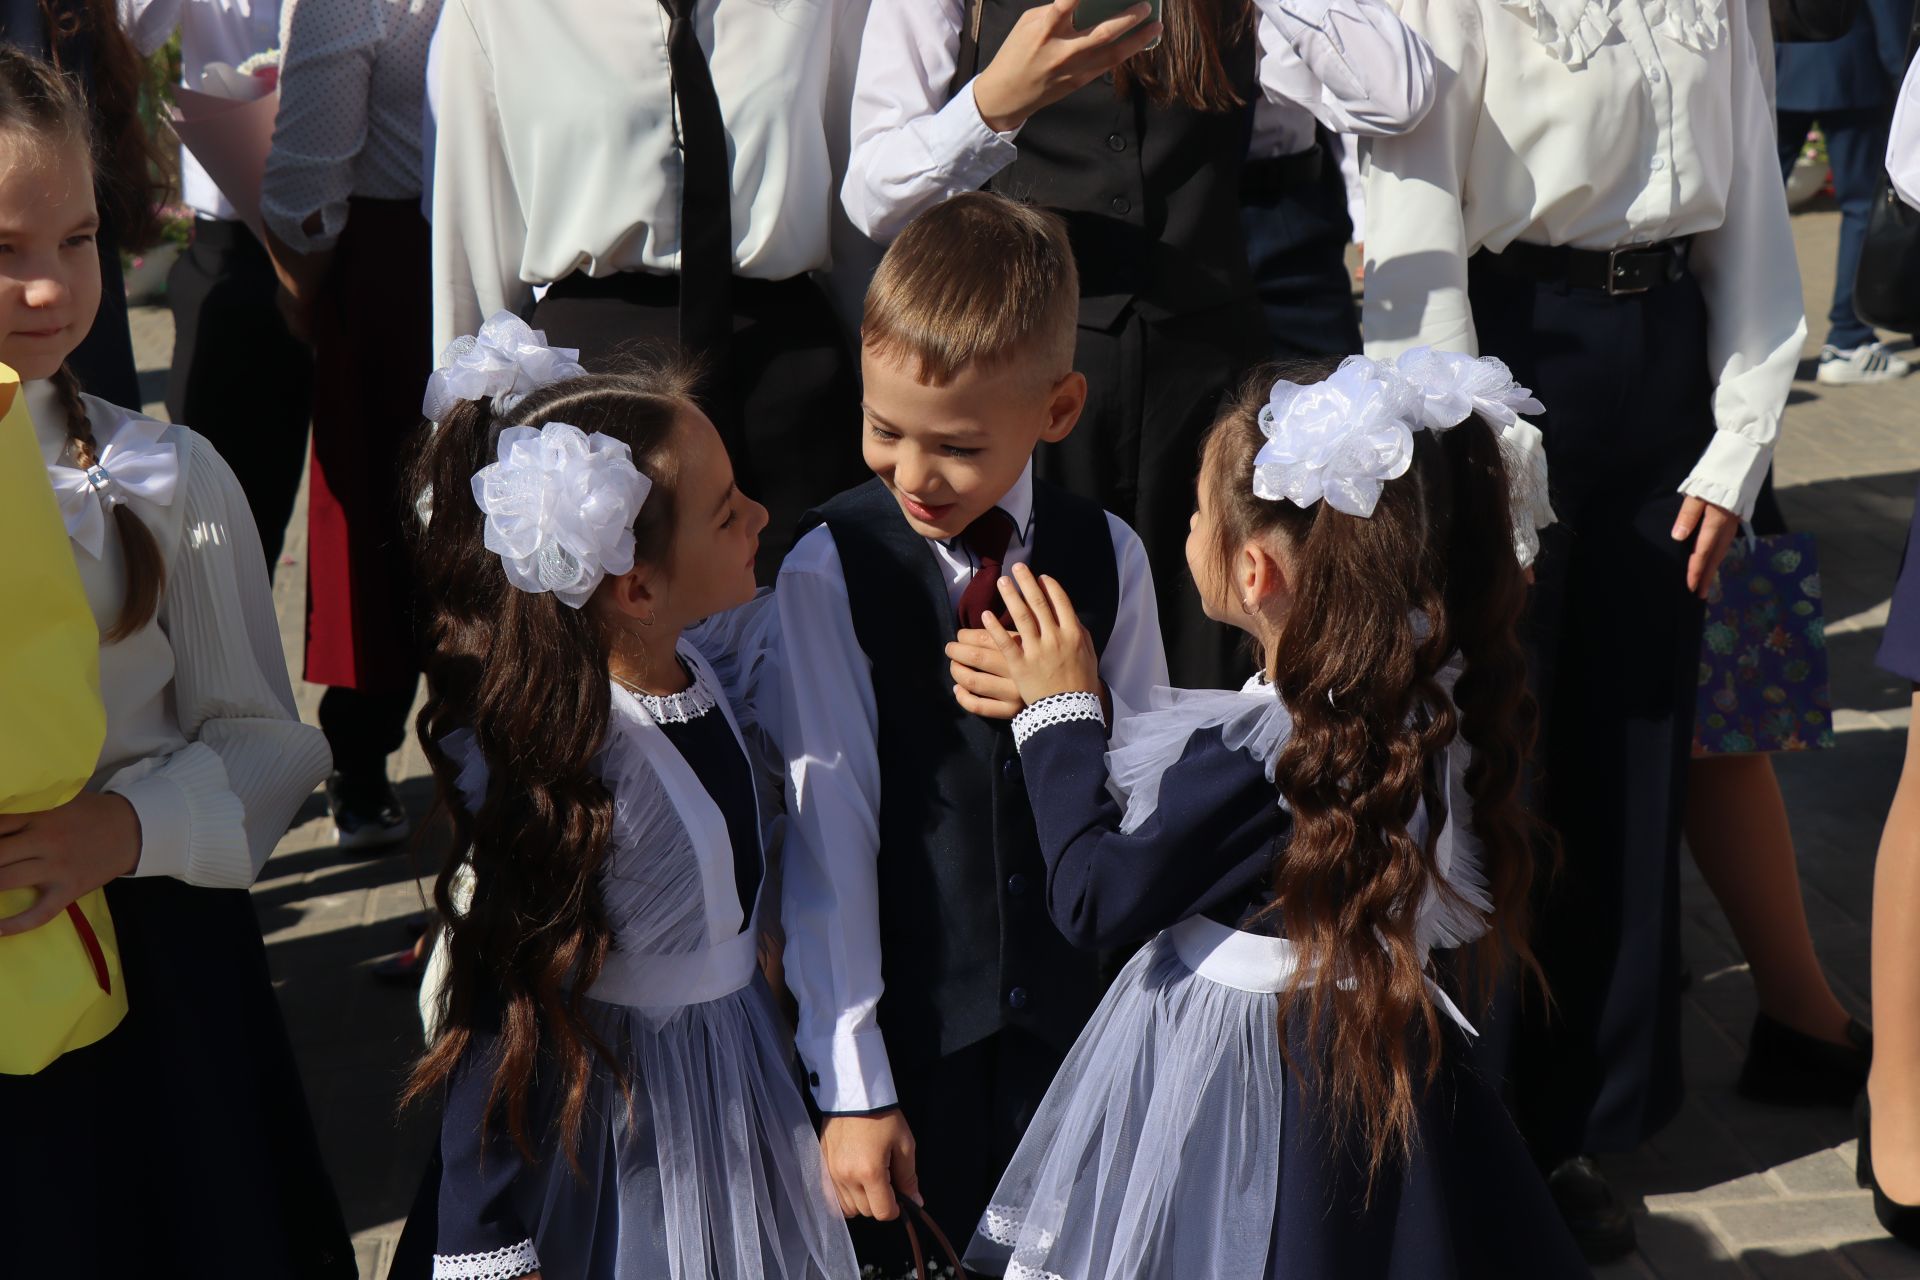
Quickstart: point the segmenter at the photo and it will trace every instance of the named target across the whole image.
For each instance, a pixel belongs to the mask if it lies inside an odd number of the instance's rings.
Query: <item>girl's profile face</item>
[[[1237,601],[1232,599],[1227,567],[1223,565],[1218,517],[1212,495],[1216,478],[1217,449],[1207,448],[1196,487],[1196,508],[1192,516],[1185,551],[1190,574],[1199,594],[1204,614],[1215,621],[1243,628],[1248,620]]]
[[[102,288],[96,242],[99,225],[90,159],[82,142],[14,136],[0,138],[0,360],[27,381],[52,376],[92,327]]]
[[[699,409],[688,406],[677,429],[679,462],[676,490],[675,530],[663,604],[684,626],[751,600],[756,591],[755,564],[760,534],[768,522],[768,510],[739,490],[732,465],[716,428]]]

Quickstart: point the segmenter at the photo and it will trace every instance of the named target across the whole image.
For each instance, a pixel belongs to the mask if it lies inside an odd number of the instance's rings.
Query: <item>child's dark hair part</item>
[[[1276,861],[1271,912],[1301,956],[1300,977],[1281,999],[1281,1023],[1303,1016],[1312,1060],[1296,1064],[1331,1102],[1341,1126],[1356,1126],[1373,1175],[1412,1151],[1417,1093],[1438,1073],[1441,1030],[1416,933],[1419,908],[1430,892],[1454,896],[1435,864],[1436,821],[1424,845],[1408,833],[1420,806],[1443,812],[1435,756],[1458,733],[1474,751],[1466,780],[1491,903],[1489,929],[1470,952],[1484,999],[1509,955],[1532,969],[1526,926],[1536,825],[1520,804],[1521,771],[1537,726],[1517,629],[1527,587],[1513,547],[1508,471],[1495,430],[1477,414],[1442,435],[1417,430],[1410,474],[1387,482],[1370,519],[1347,514],[1322,501],[1309,507],[1258,498],[1251,490],[1255,456],[1266,441],[1257,417],[1277,379],[1316,383],[1337,367],[1331,361],[1257,370],[1207,438],[1203,475],[1217,517],[1222,561],[1248,539],[1279,538],[1287,551],[1292,592],[1287,621],[1268,659],[1270,677],[1294,724],[1274,766],[1277,786],[1292,815],[1292,831]],[[1465,664],[1450,700],[1437,677],[1456,650]]]
[[[427,698],[416,727],[456,837],[435,887],[436,906],[449,931],[450,967],[441,1034],[416,1067],[406,1092],[409,1100],[428,1094],[448,1077],[477,1032],[499,1031],[488,1103],[489,1123],[498,1114],[522,1155],[536,1159],[526,1104],[537,1069],[561,1072],[560,1147],[573,1162],[595,1056],[618,1072],[618,1062],[587,1022],[581,1001],[601,970],[612,941],[599,883],[614,818],[614,800],[595,766],[610,727],[609,635],[593,611],[515,588],[483,541],[485,518],[471,496],[471,477],[496,458],[498,434],[507,427],[562,422],[627,443],[636,466],[654,482],[635,522],[636,563],[663,564],[671,551],[680,424],[692,406],[692,371],[675,363],[636,372],[580,376],[538,390],[498,419],[485,401],[462,403],[416,447],[407,491],[431,493],[432,515],[416,533],[415,561],[425,610]],[[467,811],[455,783],[460,768],[441,743],[459,729],[471,733],[491,772],[478,812]],[[477,884],[470,907],[457,911],[452,891],[457,870],[469,858]]]

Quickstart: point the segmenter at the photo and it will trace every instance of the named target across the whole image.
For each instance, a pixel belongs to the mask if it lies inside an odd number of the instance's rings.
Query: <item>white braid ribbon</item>
[[[99,443],[95,464],[85,469],[54,462],[47,469],[70,539],[97,560],[105,546],[107,512],[134,496],[161,507],[171,505],[178,485],[179,463],[175,445],[162,439],[167,426],[145,418],[125,417],[107,440]]]

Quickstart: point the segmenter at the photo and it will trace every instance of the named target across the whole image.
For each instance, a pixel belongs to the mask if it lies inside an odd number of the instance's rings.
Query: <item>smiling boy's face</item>
[[[863,455],[868,466],[890,489],[912,529],[924,537],[950,539],[999,502],[1017,481],[1039,442],[1057,442],[1071,432],[1086,401],[1086,381],[1078,372],[1054,380],[1018,356],[986,366],[968,365],[943,387],[919,380],[916,359],[909,354],[863,346]]]

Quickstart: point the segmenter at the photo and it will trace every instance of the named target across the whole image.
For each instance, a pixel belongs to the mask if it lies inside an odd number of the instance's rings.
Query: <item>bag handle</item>
[[[956,1277],[964,1279],[967,1274],[961,1261],[948,1238],[939,1226],[923,1208],[901,1197],[898,1202],[902,1211],[901,1221],[905,1229],[914,1261],[916,1280],[929,1280],[924,1253],[916,1224],[929,1232],[944,1254]]]

